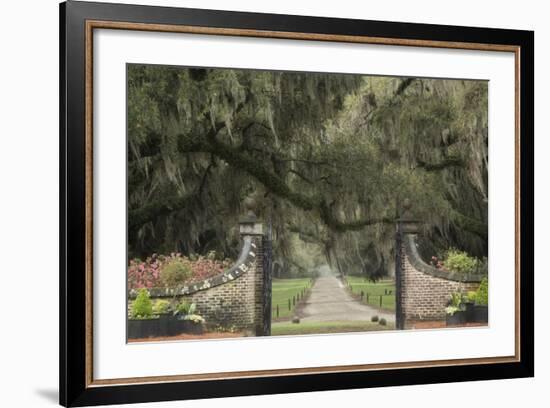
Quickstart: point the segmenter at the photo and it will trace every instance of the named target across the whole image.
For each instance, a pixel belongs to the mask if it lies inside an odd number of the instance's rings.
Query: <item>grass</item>
[[[382,295],[382,309],[390,311],[395,311],[395,283],[391,280],[385,280],[376,282],[376,283],[366,280],[362,277],[352,276],[347,277],[348,284],[351,288],[353,293],[359,296],[362,290],[364,294],[363,302],[367,303],[367,292],[369,295],[368,304],[376,307],[380,307],[380,295]],[[391,295],[386,295],[386,290],[388,294],[391,290]]]
[[[272,312],[273,318],[277,318],[276,311],[278,304],[279,308],[279,318],[287,318],[292,316],[295,305],[292,304],[293,297],[297,297],[299,293],[301,297],[302,291],[304,291],[310,287],[310,278],[300,278],[298,279],[273,279],[272,284]],[[290,311],[289,308],[289,299],[290,301]]]
[[[361,321],[336,321],[334,322],[303,322],[296,324],[289,322],[278,322],[272,323],[271,332],[271,336],[288,335],[296,335],[319,334],[335,333],[358,332],[373,331],[390,330],[394,330],[394,324],[388,323],[385,327],[377,323]]]

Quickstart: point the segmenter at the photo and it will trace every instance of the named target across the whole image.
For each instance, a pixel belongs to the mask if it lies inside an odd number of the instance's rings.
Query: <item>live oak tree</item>
[[[304,272],[323,261],[344,272],[362,271],[370,276],[384,275],[391,267],[396,220],[405,197],[412,202],[417,217],[423,221],[425,236],[433,253],[454,245],[480,257],[487,252],[487,82],[372,77],[355,75],[128,65],[128,200],[129,256],[147,256],[154,252],[204,253],[212,249],[234,257],[239,247],[236,227],[244,198],[253,197],[259,217],[273,227],[276,260],[284,269]]]

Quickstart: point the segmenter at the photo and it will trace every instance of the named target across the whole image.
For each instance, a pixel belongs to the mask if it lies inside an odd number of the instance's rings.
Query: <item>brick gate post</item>
[[[250,213],[239,221],[241,239],[248,237],[252,238],[253,248],[255,252],[255,265],[253,277],[250,283],[252,285],[253,299],[252,309],[255,335],[259,336],[264,334],[264,312],[263,308],[264,290],[263,252],[263,224],[257,220],[256,216]]]
[[[404,248],[404,235],[412,234],[417,235],[419,228],[419,222],[413,216],[411,210],[411,204],[409,199],[405,199],[402,205],[402,209],[400,217],[397,221],[396,230],[396,245],[395,250],[396,256],[395,269],[396,291],[396,329],[401,330],[405,329],[406,323],[406,315],[404,301],[406,296],[407,288],[405,282],[405,272],[406,254]]]

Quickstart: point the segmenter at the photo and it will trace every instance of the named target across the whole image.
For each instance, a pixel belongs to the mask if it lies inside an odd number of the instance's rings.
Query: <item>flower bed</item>
[[[446,324],[449,326],[462,325],[466,323],[488,323],[488,281],[486,277],[481,283],[477,291],[469,293],[465,295],[458,292],[452,294],[449,302],[449,306],[446,309]]]
[[[218,274],[229,268],[233,262],[229,259],[220,260],[216,259],[216,253],[212,251],[205,256],[189,257],[183,256],[178,253],[173,253],[169,255],[160,255],[154,254],[143,261],[139,259],[130,260],[128,268],[128,288],[133,289],[162,287],[161,276],[161,271],[163,266],[176,262],[189,268],[191,272],[190,277],[181,283],[190,284],[194,282],[198,282]]]
[[[196,314],[196,305],[182,301],[178,303],[171,303],[165,300],[157,301],[154,305],[151,300],[148,291],[144,288],[140,288],[136,299],[131,305],[131,309],[128,321],[128,339],[133,339],[168,336],[176,336],[184,333],[195,334],[202,334],[204,329],[204,320],[200,315]]]
[[[204,331],[204,326],[201,320],[198,322],[175,315],[169,314],[166,314],[147,319],[128,319],[128,339],[134,339],[154,337],[175,336],[182,334],[202,334]]]

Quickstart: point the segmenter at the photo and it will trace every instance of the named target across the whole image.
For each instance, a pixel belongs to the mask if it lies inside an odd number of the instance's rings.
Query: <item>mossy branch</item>
[[[427,171],[438,171],[446,169],[452,167],[465,167],[465,163],[463,159],[459,157],[455,156],[450,156],[445,159],[439,162],[431,163],[425,162],[421,160],[417,159],[417,167],[422,168]]]
[[[256,179],[267,189],[275,195],[286,200],[294,206],[304,211],[317,211],[322,221],[331,229],[338,232],[353,231],[360,230],[367,226],[382,223],[393,223],[396,219],[387,217],[369,218],[345,222],[338,220],[324,200],[317,196],[311,196],[292,190],[281,177],[263,166],[262,161],[248,155],[238,148],[230,146],[217,140],[215,136],[217,132],[211,131],[203,138],[193,138],[182,136],[178,139],[178,149],[183,153],[198,152],[209,153],[223,160],[228,164],[245,172]],[[166,202],[149,204],[144,206],[138,210],[130,211],[129,218],[129,227],[139,226],[158,217],[183,208],[195,197],[191,195]]]

